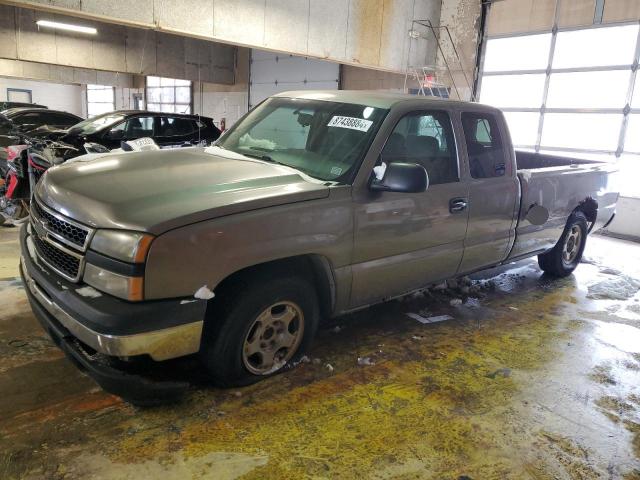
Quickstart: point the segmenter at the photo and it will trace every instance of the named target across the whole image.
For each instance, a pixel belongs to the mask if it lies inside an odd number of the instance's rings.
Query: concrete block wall
[[[345,90],[381,90],[398,92],[402,92],[404,88],[405,75],[345,65],[342,67],[341,78],[341,88]]]
[[[435,52],[432,42],[411,41],[408,35],[412,18],[428,19],[437,25],[440,19],[441,0],[159,0],[138,0],[134,2],[122,0],[30,0],[3,2],[53,13],[78,16],[89,22],[104,20],[114,24],[114,30],[124,28],[119,26],[135,27],[268,50],[280,51],[296,55],[327,59],[342,63],[394,71],[404,71],[410,49],[422,65],[428,52]],[[165,40],[162,51],[180,55],[182,47],[173,40]],[[143,29],[131,33],[136,44],[140,44],[140,35],[147,35]],[[216,79],[204,79],[211,82],[224,83]],[[144,69],[137,68],[134,72],[141,73]],[[113,62],[120,60],[114,56]]]
[[[160,75],[175,78],[230,84],[234,83],[234,67],[236,47],[199,39],[96,21],[76,18],[58,14],[4,5],[0,5],[0,58],[42,64],[49,64],[95,70],[150,75]],[[95,36],[71,32],[39,28],[35,22],[41,19],[96,27],[99,33]],[[136,2],[128,2],[130,12],[138,6]]]

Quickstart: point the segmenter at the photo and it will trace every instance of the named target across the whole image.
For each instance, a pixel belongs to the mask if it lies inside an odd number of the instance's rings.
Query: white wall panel
[[[251,79],[249,89],[249,100],[250,108],[256,105],[269,96],[285,91],[294,90],[319,89],[337,89],[339,78],[339,65],[331,62],[289,55],[253,50],[251,66]]]
[[[53,109],[65,111],[81,116],[83,112],[82,104],[83,92],[81,85],[69,85],[46,82],[31,81],[12,78],[0,77],[0,101],[5,101],[7,98],[7,88],[23,89],[32,91],[32,101],[49,107]]]

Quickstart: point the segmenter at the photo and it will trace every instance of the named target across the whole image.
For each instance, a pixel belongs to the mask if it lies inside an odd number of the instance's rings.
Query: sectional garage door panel
[[[250,87],[249,98],[250,108],[256,105],[269,96],[281,92],[294,90],[329,89],[338,89],[339,77],[339,65],[331,62],[289,55],[253,50],[252,54]]]

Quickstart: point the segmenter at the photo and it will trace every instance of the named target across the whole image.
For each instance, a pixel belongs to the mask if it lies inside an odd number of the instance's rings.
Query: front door
[[[463,255],[463,246],[467,224],[467,184],[460,179],[460,170],[450,115],[443,111],[421,111],[410,113],[399,119],[380,156],[383,163],[399,162],[416,163],[424,166],[429,176],[429,186],[426,191],[419,193],[375,192],[368,189],[354,192],[355,230],[354,259],[352,263],[353,280],[351,306],[358,307],[403,293],[455,275]]]

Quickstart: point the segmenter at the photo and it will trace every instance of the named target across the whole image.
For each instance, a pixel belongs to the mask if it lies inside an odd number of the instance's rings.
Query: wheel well
[[[588,221],[592,223],[595,223],[597,216],[598,208],[598,204],[596,200],[591,197],[589,197],[582,201],[574,210],[574,212],[579,211],[583,213]]]
[[[215,288],[217,299],[219,291],[223,297],[225,290],[233,289],[240,283],[244,283],[249,278],[263,277],[267,280],[277,275],[284,275],[289,276],[293,275],[300,276],[312,281],[317,291],[320,311],[323,318],[329,317],[333,310],[335,299],[335,286],[332,267],[328,259],[321,255],[309,254],[275,260],[247,267],[236,272],[223,279]]]

